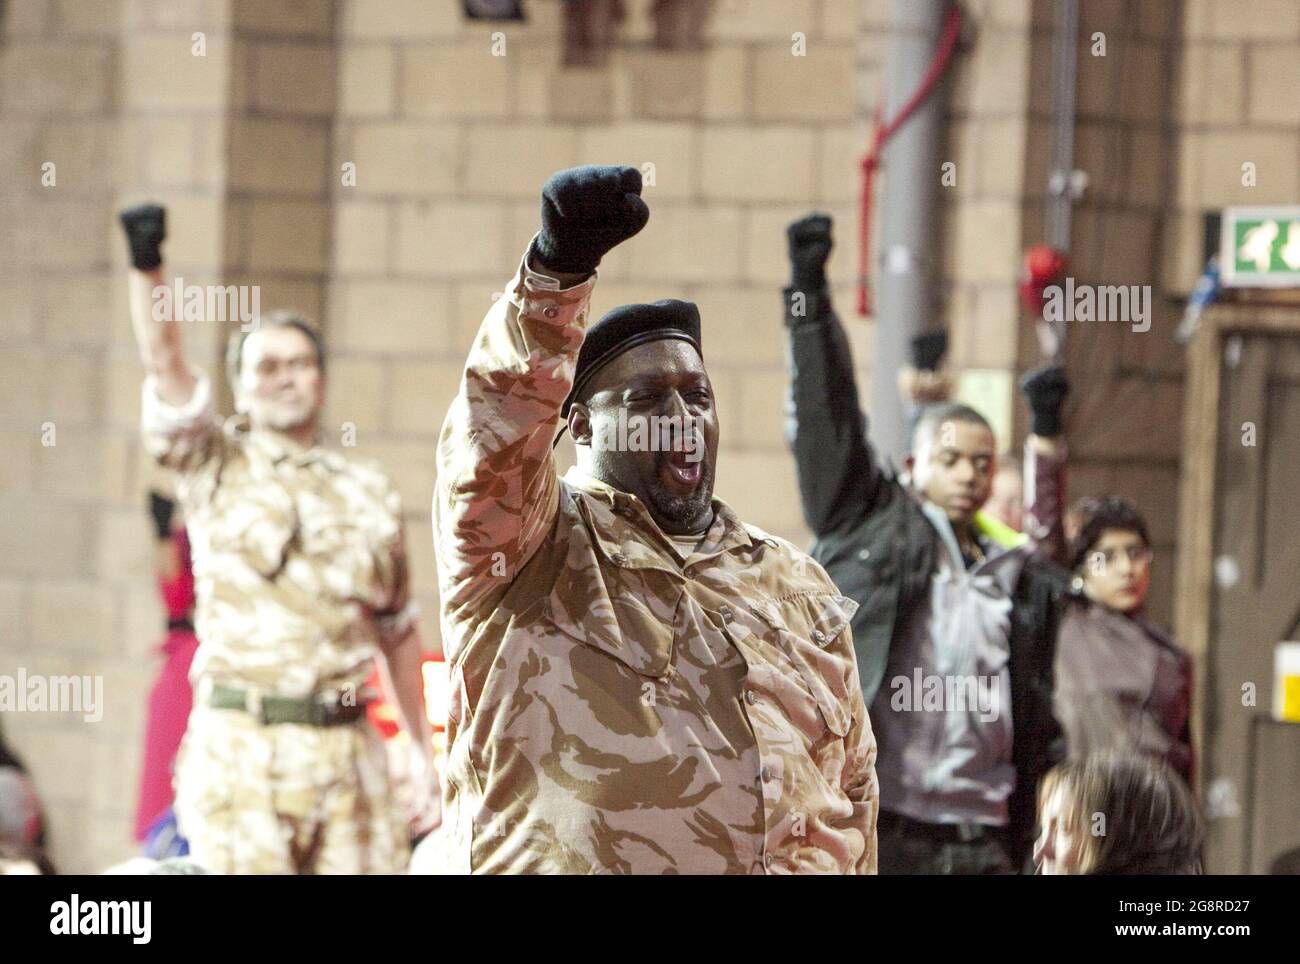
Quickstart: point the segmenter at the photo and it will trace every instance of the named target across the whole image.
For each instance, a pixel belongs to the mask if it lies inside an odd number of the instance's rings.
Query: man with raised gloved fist
[[[213,871],[228,873],[331,873],[399,872],[405,869],[409,834],[391,798],[385,751],[365,716],[366,694],[362,687],[377,658],[411,739],[411,770],[415,793],[409,831],[424,833],[439,822],[441,792],[433,765],[432,736],[424,705],[420,656],[398,491],[377,466],[350,461],[319,444],[325,361],[319,334],[300,316],[277,312],[231,334],[226,369],[239,414],[223,423],[216,415],[208,375],[184,359],[181,331],[166,299],[155,313],[154,290],[163,283],[161,247],[165,237],[164,211],[158,205],[143,205],[121,213],[131,255],[131,317],[146,374],[142,397],[143,446],[158,463],[174,471],[192,548],[199,646],[191,668],[195,699],[176,767],[176,814],[196,859]]]
[[[794,453],[805,519],[816,536],[811,552],[848,596],[861,604],[852,622],[863,693],[877,737],[881,811],[879,837],[880,873],[995,873],[1015,871],[1029,857],[1037,780],[1064,751],[1051,705],[1053,649],[1067,580],[1065,574],[1030,556],[1024,544],[1002,547],[976,525],[976,513],[988,497],[996,465],[994,434],[981,414],[962,404],[935,404],[923,410],[915,426],[907,480],[888,473],[875,459],[859,403],[848,339],[831,305],[823,267],[831,248],[831,219],[814,213],[787,228],[793,283],[784,291],[792,383],[788,437]]]
[[[482,323],[441,433],[433,516],[441,592],[443,639],[451,669],[446,832],[456,868],[476,872],[782,873],[875,871],[874,739],[858,684],[848,624],[854,610],[818,565],[789,544],[742,522],[713,492],[719,417],[703,360],[700,318],[695,304],[672,300],[621,306],[589,326],[590,300],[602,256],[645,226],[648,214],[636,168],[589,166],[557,172],[542,190],[541,225],[508,286]],[[551,450],[565,426],[576,443],[577,465],[559,479]]]

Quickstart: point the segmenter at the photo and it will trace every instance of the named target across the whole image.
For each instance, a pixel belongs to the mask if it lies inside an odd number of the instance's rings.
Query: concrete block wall
[[[942,232],[942,319],[950,334],[948,365],[954,370],[973,368],[1013,371],[1016,361],[1016,284],[1020,258],[1022,173],[1026,165],[1026,106],[1029,100],[1030,6],[1028,0],[963,5],[965,45],[960,45],[947,77],[947,140],[942,161],[955,164],[956,183],[940,189]]]

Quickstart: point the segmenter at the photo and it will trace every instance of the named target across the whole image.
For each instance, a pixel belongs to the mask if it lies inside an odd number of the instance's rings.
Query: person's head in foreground
[[[989,498],[993,478],[997,470],[996,443],[993,431],[985,418],[968,406],[956,402],[926,408],[915,427],[911,455],[906,459],[915,490],[942,510],[957,530],[969,525],[974,515]]]
[[[237,411],[248,415],[252,426],[286,433],[309,432],[315,428],[324,403],[325,363],[323,344],[320,334],[305,318],[292,312],[278,311],[260,317],[248,332],[240,329],[232,333],[227,348],[227,372]]]
[[[561,412],[575,441],[579,467],[597,479],[639,498],[663,532],[679,535],[701,532],[710,525],[719,433],[718,418],[712,387],[702,359],[699,312],[692,302],[665,300],[649,304],[628,305],[612,310],[589,330],[579,355],[573,389]]]
[[[1145,601],[1149,586],[1150,544],[1146,522],[1133,505],[1117,497],[1083,499],[1075,508],[1078,531],[1071,544],[1070,565],[1078,584],[1090,600],[1113,611],[1127,614],[1139,609]]]
[[[1033,858],[1041,874],[1127,875],[1132,874],[1175,875],[1200,874],[1203,826],[1195,801],[1185,782],[1162,761],[1125,754],[1097,753],[1080,760],[1061,763],[1046,774],[1039,786],[1039,834]]]

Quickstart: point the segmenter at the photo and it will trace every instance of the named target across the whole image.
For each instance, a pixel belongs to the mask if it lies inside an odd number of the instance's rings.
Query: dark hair
[[[1070,546],[1069,567],[1073,572],[1081,566],[1104,532],[1112,529],[1132,532],[1138,535],[1148,548],[1150,544],[1146,520],[1130,502],[1114,496],[1084,498],[1076,504],[1073,511],[1079,518],[1079,531]]]
[[[950,402],[928,406],[922,411],[913,431],[913,448],[916,448],[916,440],[925,437],[924,433],[932,431],[933,427],[948,421],[954,421],[980,425],[992,432],[992,427],[986,418],[974,408],[961,403]]]
[[[1057,790],[1062,791],[1062,818],[1080,840],[1080,873],[1096,875],[1154,874],[1169,875],[1202,873],[1200,853],[1204,837],[1204,825],[1193,796],[1182,778],[1164,761],[1139,756],[1104,752],[1058,764],[1043,778],[1039,790],[1039,811]],[[1103,832],[1094,832],[1093,822],[1098,816],[1104,820]]]
[[[259,316],[251,328],[245,330],[242,326],[231,333],[227,346],[226,361],[226,372],[232,391],[238,392],[238,380],[241,372],[243,347],[248,335],[260,329],[276,327],[291,327],[301,332],[313,345],[319,370],[323,375],[325,368],[325,355],[322,335],[318,329],[303,316],[293,311],[279,310],[264,316]]]

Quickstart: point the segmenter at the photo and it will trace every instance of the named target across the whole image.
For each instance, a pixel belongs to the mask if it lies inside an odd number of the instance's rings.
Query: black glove
[[[1031,371],[1021,380],[1020,387],[1028,402],[1031,410],[1031,433],[1048,439],[1062,433],[1061,410],[1070,387],[1063,366],[1049,365]]]
[[[170,538],[171,526],[171,521],[175,505],[174,501],[155,491],[150,491],[150,509],[158,540]]]
[[[133,267],[139,270],[149,270],[161,264],[160,246],[166,236],[164,207],[154,204],[143,204],[121,211],[120,219],[126,233]]]
[[[924,333],[913,338],[910,343],[912,365],[919,371],[933,371],[937,369],[946,350],[948,342],[948,335],[945,329]]]
[[[831,234],[832,219],[828,215],[812,213],[790,224],[787,228],[792,275],[791,287],[806,294],[818,294],[826,284],[825,265],[833,245]]]
[[[641,197],[642,177],[636,167],[587,165],[560,171],[552,175],[543,187],[541,206],[542,227],[535,244],[535,256],[545,266],[563,273],[590,274],[609,250],[638,233],[648,221],[649,209]]]

